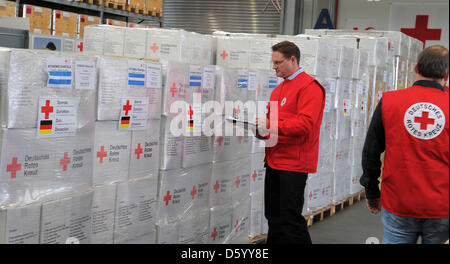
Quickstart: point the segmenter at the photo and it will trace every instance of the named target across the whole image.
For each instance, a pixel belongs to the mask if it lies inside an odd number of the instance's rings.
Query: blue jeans
[[[419,236],[421,237],[423,244],[442,244],[449,239],[449,219],[447,218],[434,219],[428,218],[418,218],[398,216],[383,209],[382,212],[382,220],[384,227],[384,231],[383,244],[416,244]]]

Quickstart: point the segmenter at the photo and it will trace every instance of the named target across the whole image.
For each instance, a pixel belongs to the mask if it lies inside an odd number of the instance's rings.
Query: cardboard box
[[[100,24],[100,17],[84,15],[78,15],[77,22],[77,31],[79,40],[84,38],[84,30],[85,26],[91,25],[95,25]]]
[[[162,16],[163,0],[148,0],[147,2],[147,6],[149,9],[149,11],[155,12],[161,14]]]
[[[53,22],[52,27],[53,31],[53,35],[75,38],[77,37],[77,25],[78,15],[75,13],[68,12],[57,10],[53,10]]]
[[[30,24],[30,33],[34,33],[50,35],[51,25],[52,10],[47,8],[23,4],[20,9],[20,17],[24,17],[29,18]]]
[[[119,26],[123,27],[127,27],[127,23],[123,21],[111,19],[105,19],[105,23],[104,24],[108,25]]]
[[[16,8],[16,4],[15,2],[7,1],[0,1],[0,16],[13,17],[15,17]]]

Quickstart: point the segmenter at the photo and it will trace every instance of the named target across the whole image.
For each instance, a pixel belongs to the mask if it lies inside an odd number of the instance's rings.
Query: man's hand
[[[376,214],[381,211],[381,207],[380,200],[379,198],[375,199],[366,199],[366,203],[367,207],[372,214]]]
[[[267,139],[267,137],[269,132],[267,129],[267,123],[268,123],[266,118],[262,118],[256,117],[256,122],[255,120],[256,128],[256,132],[255,136],[259,139],[263,140]]]

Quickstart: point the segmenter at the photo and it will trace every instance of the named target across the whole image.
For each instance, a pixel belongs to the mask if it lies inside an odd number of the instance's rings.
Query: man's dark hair
[[[444,79],[449,70],[449,54],[448,49],[440,45],[434,45],[424,49],[419,55],[418,60],[417,67],[418,73],[424,77],[428,78],[437,79]]]
[[[276,51],[282,53],[283,55],[286,59],[290,59],[292,57],[290,56],[295,56],[297,60],[298,65],[300,61],[300,50],[297,46],[297,45],[289,41],[283,41],[279,43],[278,43],[273,46],[272,47],[272,51],[274,52]]]

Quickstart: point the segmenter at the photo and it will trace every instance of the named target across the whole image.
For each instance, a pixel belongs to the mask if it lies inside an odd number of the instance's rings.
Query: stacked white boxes
[[[0,86],[1,94],[0,106],[1,110],[0,153],[0,205],[2,213],[0,240],[5,243],[65,243],[69,237],[73,237],[81,243],[89,243],[90,229],[90,213],[91,199],[78,198],[80,193],[88,191],[92,185],[92,155],[94,143],[94,117],[96,86],[96,58],[94,57],[44,51],[4,49],[0,51],[2,64],[0,68],[1,82]],[[57,240],[53,239],[53,234],[46,233],[46,224],[50,224],[51,216],[47,222],[39,221],[44,215],[46,204],[56,203],[64,199],[74,201],[63,209],[68,221],[64,223],[64,233],[59,235]],[[18,216],[18,211],[22,216],[30,215],[30,219]]]

